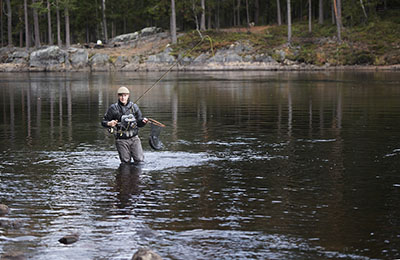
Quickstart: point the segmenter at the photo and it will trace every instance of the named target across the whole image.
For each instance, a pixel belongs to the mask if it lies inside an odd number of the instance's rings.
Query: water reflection
[[[225,87],[217,90],[207,85],[199,94],[195,91],[192,93],[185,91],[187,87],[185,82],[166,82],[164,87],[170,89],[170,92],[159,91],[163,93],[155,94],[155,102],[151,103],[144,101],[143,107],[150,110],[144,112],[159,114],[161,109],[163,118],[169,114],[171,123],[171,137],[174,142],[180,139],[179,121],[186,117],[182,110],[186,110],[187,116],[195,115],[199,119],[201,134],[205,141],[211,137],[207,127],[214,122],[214,117],[226,116],[222,124],[229,127],[239,125],[251,128],[255,124],[264,124],[270,122],[275,122],[278,135],[285,135],[290,138],[293,134],[293,123],[306,120],[306,116],[300,113],[304,106],[308,107],[308,124],[309,134],[319,130],[322,135],[329,124],[341,128],[343,119],[342,104],[343,86],[340,82],[334,87],[327,86],[319,82],[314,86],[307,84],[299,89],[296,81],[289,80],[283,85],[279,81],[277,86],[260,84],[255,88],[248,88],[243,93],[244,88],[237,86],[235,81],[224,83]],[[43,137],[43,125],[48,133],[50,140],[54,140],[56,132],[60,143],[73,141],[73,132],[74,124],[84,125],[88,119],[81,113],[74,118],[74,110],[87,108],[86,117],[94,116],[98,118],[102,113],[101,109],[108,105],[116,100],[113,91],[115,84],[111,82],[103,82],[103,86],[95,88],[93,78],[87,81],[60,80],[48,81],[42,78],[36,79],[29,75],[26,87],[17,88],[9,81],[9,87],[3,86],[3,122],[9,122],[11,141],[16,137],[16,128],[26,127],[26,137],[27,143],[30,147],[33,141],[32,129],[35,129],[35,140]],[[139,95],[146,87],[132,86],[134,95]],[[15,100],[22,100],[21,108],[15,108]],[[86,89],[91,93],[82,97],[81,92]],[[195,104],[188,103],[189,97],[193,97]],[[74,96],[80,103],[74,106],[73,101]],[[163,107],[170,99],[170,109]],[[332,115],[328,115],[325,111],[337,111]],[[58,119],[54,117],[58,106]],[[235,108],[227,111],[228,105]],[[109,85],[114,85],[111,89],[107,89]],[[314,121],[319,122],[319,125],[314,125]],[[36,116],[36,122],[31,121]],[[63,123],[66,116],[66,125]],[[65,133],[67,140],[63,139]],[[7,90],[8,97],[4,94]],[[210,96],[212,100],[207,100]],[[264,118],[264,122],[260,119]]]
[[[131,199],[132,195],[138,195],[140,192],[139,185],[140,177],[142,170],[142,166],[135,165],[128,163],[121,163],[118,169],[118,172],[116,176],[116,191],[119,195],[117,196],[121,203],[120,208],[124,208],[131,205]]]
[[[146,164],[139,168],[130,165],[120,166],[113,139],[100,125],[100,120],[108,106],[116,100],[115,92],[121,84],[130,87],[134,98],[140,95],[160,76],[156,73],[108,74],[23,74],[15,81],[15,74],[2,74],[0,78],[1,111],[0,128],[0,200],[13,207],[17,217],[29,222],[23,229],[9,232],[0,229],[0,255],[2,248],[26,247],[33,259],[59,258],[66,251],[52,243],[60,230],[79,228],[85,232],[80,245],[67,253],[85,259],[126,259],[140,245],[153,247],[168,259],[205,258],[305,259],[322,258],[366,259],[373,258],[397,258],[399,254],[394,245],[399,243],[397,216],[400,212],[398,194],[400,182],[398,178],[400,142],[398,137],[400,117],[398,74],[309,73],[222,73],[172,73],[139,104],[145,116],[152,117],[168,125],[160,136],[167,149],[158,152],[152,151],[147,143],[149,128],[142,128],[140,134],[145,152]],[[29,241],[20,242],[27,236],[35,237]],[[133,241],[129,245],[120,241]]]

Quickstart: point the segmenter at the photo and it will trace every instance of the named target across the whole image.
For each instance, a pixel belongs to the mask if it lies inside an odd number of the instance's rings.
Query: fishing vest
[[[136,136],[138,133],[137,119],[135,115],[137,115],[138,108],[137,105],[130,102],[126,105],[124,106],[118,102],[114,104],[113,103],[112,107],[117,113],[116,119],[118,120],[118,124],[116,126],[113,133],[117,139],[127,139]]]

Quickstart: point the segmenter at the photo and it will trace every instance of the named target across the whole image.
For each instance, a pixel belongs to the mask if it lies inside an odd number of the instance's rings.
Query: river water
[[[120,165],[113,138],[99,123],[109,105],[116,101],[116,91],[121,84],[130,87],[134,100],[160,77],[160,73],[62,73],[0,74],[0,202],[11,207],[11,213],[0,220],[20,223],[19,227],[0,227],[0,255],[17,251],[32,259],[129,259],[139,247],[149,247],[166,259],[389,259],[400,258],[400,73],[388,72],[285,73],[281,72],[212,72],[206,73],[171,73],[138,102],[143,114],[166,124],[160,137],[165,147],[162,151],[153,151],[148,144],[149,126],[142,128],[140,134],[147,162],[140,167]],[[63,236],[75,232],[80,234],[79,241],[69,246],[57,242]]]

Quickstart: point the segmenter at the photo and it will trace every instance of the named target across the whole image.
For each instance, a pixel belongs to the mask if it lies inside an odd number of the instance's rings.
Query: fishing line
[[[194,47],[187,51],[185,53],[181,58],[177,59],[177,61],[165,72],[163,74],[155,83],[151,86],[140,96],[136,99],[134,103],[136,103],[144,96],[161,81],[173,68],[174,67],[185,57],[201,44],[204,40],[205,39],[207,38],[210,42],[212,54],[213,57],[214,55],[213,46],[211,37],[207,35],[204,37],[200,34],[201,39]]]

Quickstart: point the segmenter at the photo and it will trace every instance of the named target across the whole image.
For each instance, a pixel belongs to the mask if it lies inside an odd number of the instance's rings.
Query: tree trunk
[[[280,0],[276,0],[277,6],[277,21],[279,26],[282,25],[281,10],[280,4]]]
[[[86,23],[86,43],[89,43],[90,41],[90,33],[88,23]]]
[[[341,0],[333,0],[334,4],[334,9],[336,18],[337,30],[338,37],[338,41],[341,42],[341,23],[342,25],[341,18]]]
[[[259,23],[259,0],[255,0],[254,4],[255,3],[254,17],[254,21],[255,25],[258,25]]]
[[[201,16],[200,29],[201,31],[205,31],[206,30],[205,13],[205,0],[201,0]]]
[[[48,24],[48,36],[49,42],[48,40],[49,45],[53,45],[52,27],[51,22],[51,15],[50,4],[50,0],[47,0],[47,8]]]
[[[171,0],[171,17],[170,21],[171,39],[172,43],[175,44],[177,43],[176,26],[176,19],[175,4],[175,0]]]
[[[308,0],[308,6],[309,4],[308,8],[309,24],[309,33],[313,32],[312,31],[312,1],[310,0]]]
[[[37,8],[33,8],[33,12],[34,26],[34,33],[35,43],[35,47],[38,48],[41,46],[40,39],[40,33],[39,20],[38,13],[36,9]],[[32,0],[33,3],[37,2],[35,1],[37,0]]]
[[[303,0],[297,0],[300,1],[299,15],[297,16],[299,16],[299,20],[302,21],[303,21]],[[295,14],[296,14],[296,7],[294,10]]]
[[[215,15],[215,27],[218,31],[220,28],[220,0],[217,0],[217,5]]]
[[[108,40],[107,24],[106,21],[106,0],[102,0],[102,8],[103,24],[103,29],[104,39],[106,43]]]
[[[368,18],[365,8],[363,1],[364,0],[360,0],[361,8],[362,6],[363,13],[366,19],[368,19]]]
[[[211,7],[212,6],[208,5],[208,9],[207,22],[207,29],[210,30],[212,29],[212,12]]]
[[[231,0],[234,2],[232,3],[233,9],[232,7],[233,13],[233,26],[237,26],[236,10],[235,6],[236,4],[235,5],[235,0]]]
[[[12,46],[13,42],[12,44],[12,13],[10,0],[6,0],[7,8],[7,15],[8,27],[7,25],[8,31],[8,45],[11,46]]]
[[[246,19],[247,23],[247,27],[251,26],[250,25],[249,9],[249,7],[248,0],[246,0],[246,17],[247,21]]]
[[[196,1],[192,0],[192,9],[194,16],[196,28],[197,32],[200,28],[199,27],[198,16],[197,18],[196,7],[195,2]]]
[[[4,43],[3,34],[3,11],[2,6],[3,8],[3,4],[2,0],[0,0],[0,33],[1,41],[1,45],[0,47],[3,47]]]
[[[19,47],[22,48],[23,48],[23,38],[24,34],[23,29],[24,28],[20,27],[19,32],[19,44],[20,42]]]
[[[61,33],[61,27],[60,16],[59,5],[59,1],[57,0],[56,3],[56,11],[57,27],[57,44],[60,48],[62,46]]]
[[[241,26],[240,12],[240,8],[241,0],[237,0],[237,25],[240,26]]]
[[[25,40],[26,48],[29,48],[30,46],[30,35],[29,31],[28,14],[28,9],[27,0],[24,0],[24,12],[25,28]]]
[[[111,25],[112,32],[111,33],[111,38],[113,39],[116,35],[116,30],[117,32],[116,26],[116,22],[113,20],[111,23],[112,27]]]
[[[323,0],[319,0],[319,24],[321,24],[321,26],[324,22],[324,18],[323,5]]]
[[[65,8],[65,34],[66,48],[69,48],[70,46],[70,29],[69,14],[69,10],[67,5]]]
[[[291,4],[290,0],[287,0],[287,14],[288,30],[288,42],[289,46],[291,44],[292,32],[291,15]]]

